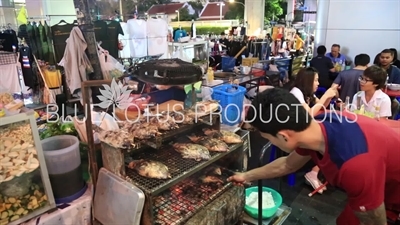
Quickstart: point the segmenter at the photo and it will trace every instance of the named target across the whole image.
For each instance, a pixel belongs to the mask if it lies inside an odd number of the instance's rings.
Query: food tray
[[[2,199],[0,205],[0,213],[3,219],[0,220],[0,224],[14,225],[23,223],[25,221],[42,214],[56,207],[49,179],[39,136],[35,118],[32,112],[28,112],[2,118],[0,120],[0,137],[3,138],[15,139],[19,140],[21,145],[16,148],[13,147],[10,152],[14,153],[18,153],[18,156],[12,155],[6,155],[13,160],[9,161],[14,163],[13,168],[30,167],[32,160],[40,162],[38,166],[35,170],[33,167],[24,173],[16,174],[14,178],[9,180],[2,180],[0,187],[0,196]],[[10,150],[10,147],[2,146],[3,151]],[[30,145],[29,149],[22,148],[22,145]],[[2,156],[4,162],[6,157]],[[26,153],[30,153],[27,158]],[[2,166],[6,165],[2,161]],[[26,157],[20,156],[25,154]],[[17,163],[18,160],[22,162]]]

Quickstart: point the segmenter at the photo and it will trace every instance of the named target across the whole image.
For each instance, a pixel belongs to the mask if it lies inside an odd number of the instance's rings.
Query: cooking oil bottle
[[[209,67],[207,73],[207,78],[208,82],[212,82],[214,79],[214,72],[212,68],[213,67]]]

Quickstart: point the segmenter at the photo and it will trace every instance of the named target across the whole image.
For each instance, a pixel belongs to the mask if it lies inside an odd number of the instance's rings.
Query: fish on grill
[[[175,121],[174,122],[174,118],[168,115],[168,114],[166,115],[160,115],[150,118],[150,123],[157,126],[159,130],[166,131],[167,131],[179,128]]]
[[[209,129],[203,129],[204,134],[210,137],[216,138],[221,140],[228,144],[235,144],[242,143],[242,140],[239,135],[236,134],[232,132],[228,131],[221,130],[221,131]]]
[[[170,113],[170,116],[174,119],[175,123],[180,124],[193,124],[195,119],[191,110],[186,110],[182,111],[178,111],[176,112],[174,111]]]
[[[201,145],[205,147],[210,151],[217,152],[227,152],[229,149],[228,145],[226,143],[219,139],[211,137],[205,136],[207,137],[200,137],[193,135],[187,137],[193,142],[197,144]]]
[[[160,134],[158,129],[157,125],[150,123],[145,122],[143,123],[136,123],[125,126],[125,129],[135,137],[138,139],[144,140],[145,139],[149,139],[154,137]]]
[[[111,146],[115,148],[130,149],[128,148],[134,147],[134,136],[127,132],[123,130],[103,130],[100,128],[96,129],[95,129],[98,133],[99,140],[104,143],[106,143]]]
[[[205,160],[209,160],[211,157],[211,156],[207,148],[203,146],[197,144],[181,143],[175,143],[174,145],[173,143],[173,148],[182,155],[183,158],[189,159],[193,159],[197,161]]]
[[[222,175],[222,171],[220,167],[214,166],[210,166],[206,168],[205,167],[204,174],[207,175],[218,175],[218,176]]]
[[[213,183],[218,183],[223,184],[224,182],[223,180],[215,176],[214,176],[208,175],[210,176],[202,176],[199,178],[201,182],[206,184]]]
[[[134,160],[130,162],[129,161],[128,168],[135,170],[140,176],[141,176],[149,178],[160,179],[166,179],[171,178],[171,175],[167,166],[160,162],[151,160],[145,160],[141,159],[143,160]]]

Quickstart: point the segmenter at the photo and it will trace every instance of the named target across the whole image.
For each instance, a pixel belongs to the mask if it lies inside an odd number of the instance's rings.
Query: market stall
[[[246,88],[239,85],[259,87],[259,76],[234,75],[239,84],[228,79],[218,85],[210,85],[202,82],[205,70],[191,62],[208,63],[208,41],[191,39],[168,43],[168,28],[166,23],[159,19],[130,19],[125,23],[97,19],[94,23],[96,39],[100,41],[96,46],[103,79],[99,79],[96,68],[85,50],[94,50],[88,32],[79,25],[82,21],[50,23],[49,16],[40,16],[38,23],[26,21],[20,27],[26,30],[39,28],[46,32],[31,38],[29,32],[23,33],[26,43],[19,46],[22,61],[12,48],[6,53],[14,60],[12,65],[14,85],[18,92],[31,85],[35,93],[45,90],[38,103],[52,103],[55,109],[37,104],[28,109],[28,104],[12,95],[16,90],[0,89],[0,131],[6,142],[0,143],[1,163],[0,224],[52,224],[56,221],[68,224],[89,224],[95,221],[105,224],[241,224],[245,198],[244,187],[238,187],[226,181],[229,176],[246,170],[250,149],[249,133],[238,128],[233,131],[221,130],[221,124],[238,126],[242,120],[243,104]],[[70,101],[70,95],[79,96],[85,113],[79,116],[76,111],[68,117],[63,106]],[[175,94],[166,96],[162,89],[172,86],[184,97],[175,98]],[[27,121],[29,129],[11,130],[20,125],[20,120]],[[178,52],[172,59],[160,59],[172,52]],[[125,64],[124,54],[129,59],[130,65],[120,65],[119,59]],[[25,83],[19,82],[18,71],[22,71]],[[46,108],[46,113],[38,113],[31,109]],[[98,94],[93,92],[94,88],[102,87]],[[90,96],[100,96],[97,103]],[[25,139],[25,134],[30,135],[32,140]],[[121,205],[130,211],[121,211]],[[232,109],[227,108],[231,104],[237,105]],[[45,43],[35,44],[43,39]],[[119,204],[105,204],[105,201]],[[211,90],[207,95],[204,90]]]

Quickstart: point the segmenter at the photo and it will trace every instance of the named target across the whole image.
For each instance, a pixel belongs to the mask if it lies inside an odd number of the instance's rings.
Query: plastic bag
[[[8,90],[4,87],[0,85],[0,105],[4,106],[8,104],[13,102],[14,100],[14,98],[12,94],[10,94]]]
[[[105,79],[109,79],[118,78],[122,76],[124,72],[124,67],[120,62],[110,55],[109,55],[108,51],[107,51],[103,49],[99,46],[99,59],[101,66],[104,78]]]

